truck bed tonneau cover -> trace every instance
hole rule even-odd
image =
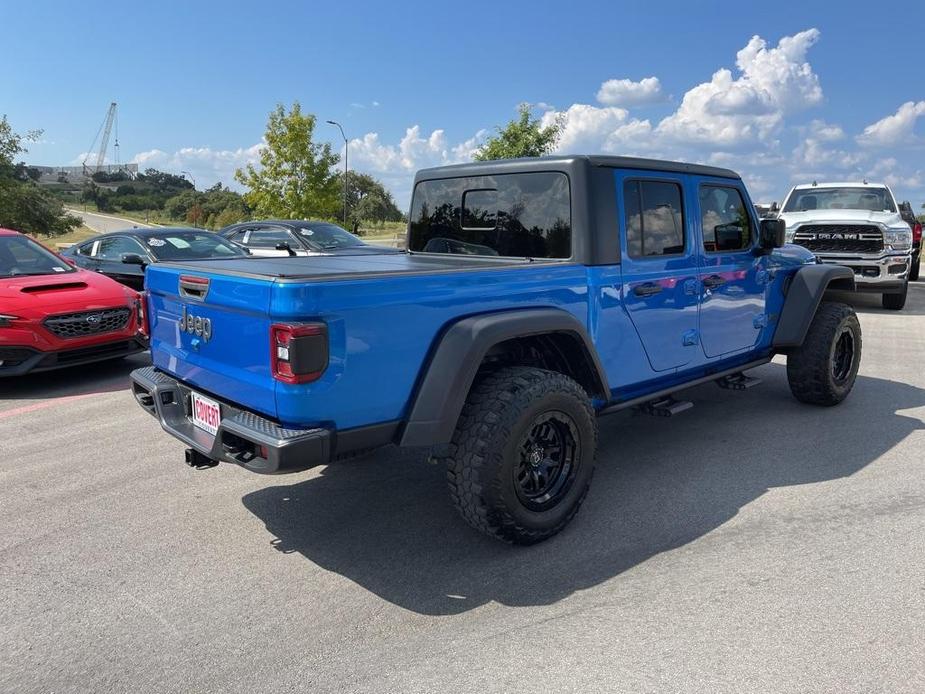
[[[224,275],[233,275],[256,278],[277,279],[288,281],[312,280],[319,281],[403,275],[442,273],[458,271],[473,271],[543,264],[562,264],[563,261],[537,260],[514,258],[491,258],[444,254],[402,254],[355,256],[303,256],[276,258],[254,257],[249,258],[215,259],[182,263],[161,263],[160,267]]]

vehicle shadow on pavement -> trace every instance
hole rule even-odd
[[[784,366],[773,363],[750,372],[765,384],[741,393],[724,391],[711,384],[688,391],[696,408],[672,419],[627,413],[602,419],[598,465],[588,498],[574,522],[557,537],[533,547],[511,547],[482,536],[469,528],[451,508],[442,468],[425,464],[425,455],[387,449],[356,460],[334,464],[307,481],[264,488],[242,497],[243,505],[265,523],[275,550],[300,554],[326,570],[339,573],[391,603],[427,615],[455,615],[493,601],[510,606],[545,605],[614,578],[653,557],[695,541],[720,527],[771,488],[836,480],[854,474],[883,455],[912,432],[925,428],[921,419],[901,411],[925,406],[925,390],[907,384],[861,376],[850,399],[835,409],[802,405],[790,397]],[[749,523],[749,533],[780,532]],[[720,551],[737,552],[732,543]]]
[[[38,373],[0,379],[0,400],[38,400],[79,395],[90,393],[111,392],[128,389],[130,385],[129,375],[132,370],[151,364],[149,352],[144,352],[121,359],[99,362]]]
[[[896,311],[882,308],[881,294],[859,292],[855,293],[849,292],[833,292],[831,296],[833,300],[844,302],[854,307],[858,313],[875,313],[900,316],[907,315],[913,315],[918,316],[925,315],[925,282],[909,282],[907,302],[902,310]]]

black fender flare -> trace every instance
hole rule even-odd
[[[785,350],[801,346],[812,321],[827,290],[855,291],[854,270],[844,266],[828,264],[816,264],[801,267],[792,277],[788,286],[784,303],[771,346],[776,350]]]
[[[430,359],[422,373],[399,443],[403,446],[429,446],[449,443],[466,399],[483,359],[493,346],[511,339],[550,334],[564,334],[579,342],[591,382],[584,386],[590,389],[589,395],[606,399],[608,391],[607,380],[595,347],[585,328],[572,314],[558,308],[527,308],[476,315],[461,319],[448,327],[437,340]]]

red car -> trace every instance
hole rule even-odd
[[[146,340],[142,330],[141,312],[143,308],[138,293],[102,275],[74,267],[32,239],[20,233],[0,228],[0,377],[13,376],[126,356],[146,349]]]

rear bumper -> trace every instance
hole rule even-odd
[[[154,367],[143,367],[131,373],[133,395],[140,406],[158,419],[164,430],[200,453],[216,461],[234,463],[257,473],[274,474],[294,472],[330,462],[334,431],[327,428],[289,429],[259,415],[221,401],[221,423],[215,436],[195,426],[190,416],[190,388]]]
[[[123,338],[123,339],[75,349],[52,351],[43,351],[28,347],[5,345],[0,347],[0,377],[9,377],[87,364],[131,355],[147,349],[147,344],[142,338]]]
[[[855,277],[856,291],[866,292],[889,293],[899,293],[907,280],[912,261],[911,252],[894,254],[885,254],[875,257],[852,256],[835,254],[816,254],[821,263],[842,265],[853,270]]]

